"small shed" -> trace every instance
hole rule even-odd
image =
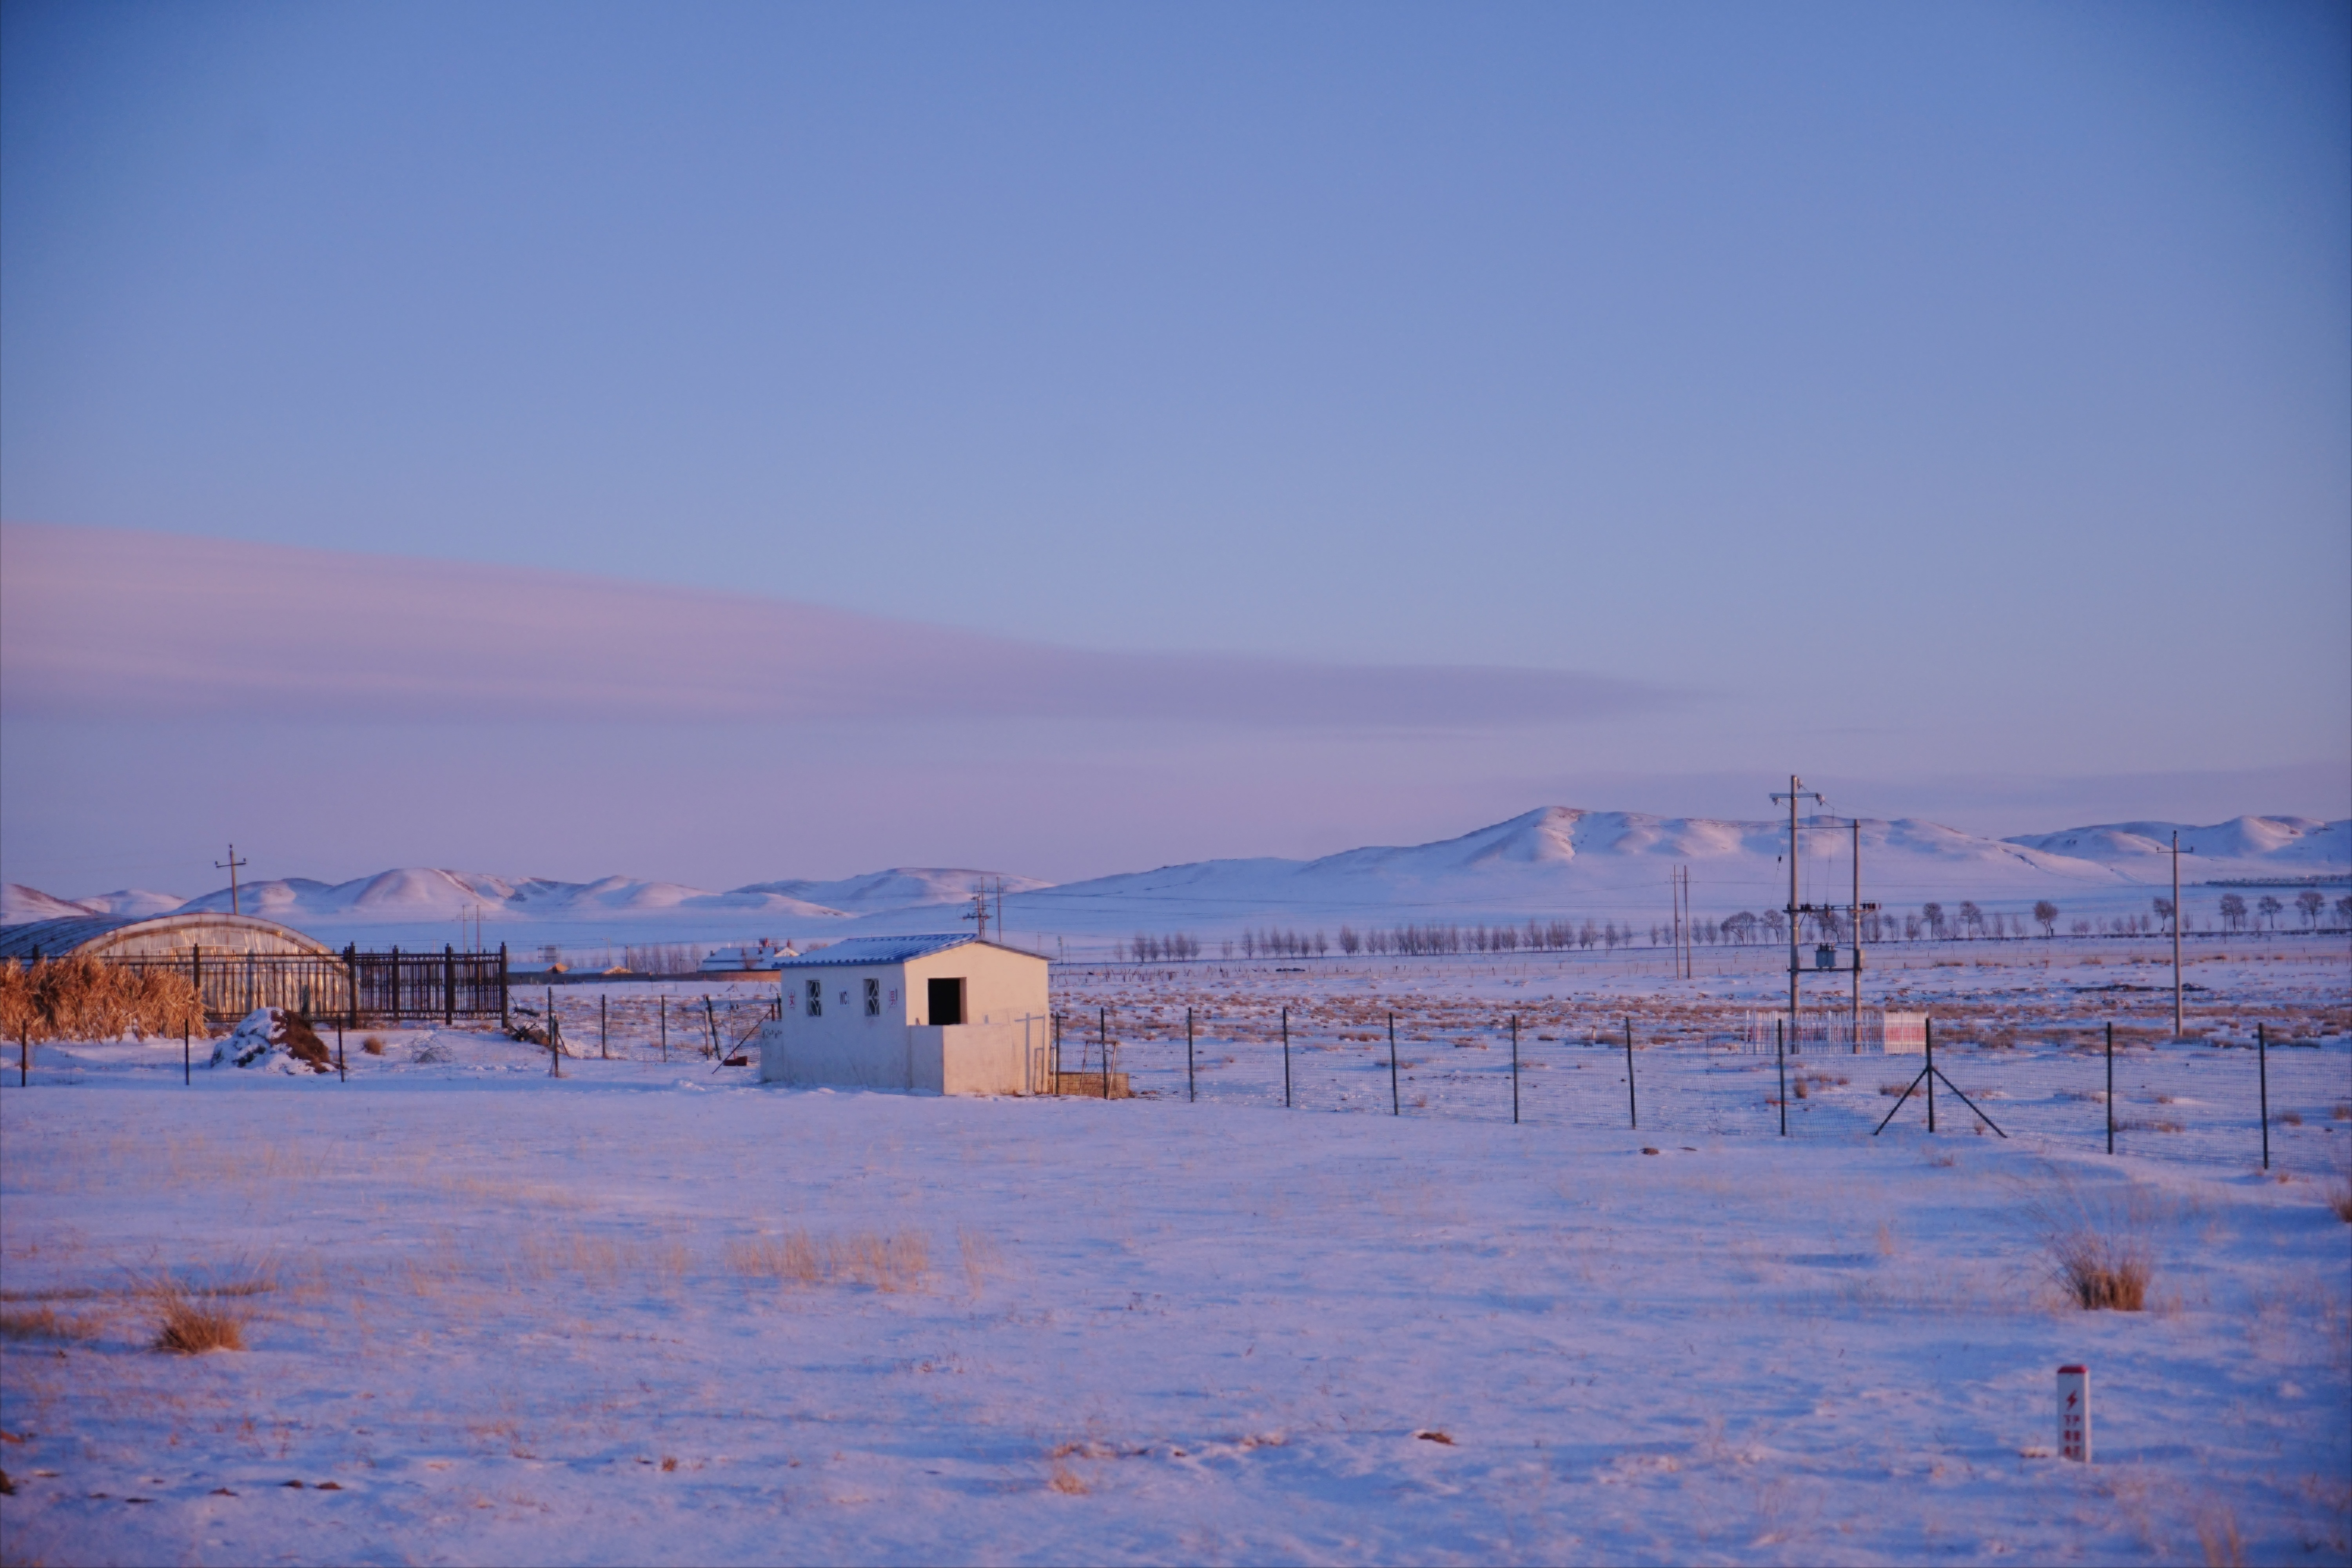
[[[945,1094],[1035,1094],[1050,1092],[1052,1068],[1047,959],[965,933],[847,939],[776,964],[782,993],[781,1016],[759,1031],[761,1080],[795,1085],[894,1089]]]

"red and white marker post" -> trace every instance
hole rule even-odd
[[[2089,1372],[2085,1365],[2063,1365],[2057,1371],[2057,1399],[2058,1448],[2061,1458],[2086,1463],[2092,1462],[2092,1434]]]

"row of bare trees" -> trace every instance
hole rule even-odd
[[[1131,940],[1114,942],[1114,959],[1119,962],[1134,961],[1139,963],[1179,962],[1200,957],[1201,945],[1197,939],[1183,933],[1161,934],[1138,933]]]
[[[1502,923],[1416,922],[1360,931],[1340,924],[1335,943],[1323,930],[1251,929],[1222,942],[1223,956],[1249,959],[1320,957],[1336,948],[1343,954],[1415,955],[1614,949],[1637,945],[1640,934],[1633,926],[1586,919]],[[2038,900],[2027,913],[1986,910],[1965,899],[1951,909],[1931,900],[1915,911],[1870,910],[1860,915],[1858,935],[1866,945],[1921,941],[2024,939],[2038,926],[2043,938],[2054,937],[2063,911],[2050,900]],[[1771,910],[1691,921],[1690,938],[1701,945],[1778,944],[1787,940],[1790,926],[1784,911]],[[2175,912],[2170,899],[2158,895],[2147,912],[2074,920],[2073,935],[2154,934],[2168,931]],[[1119,961],[1173,962],[1201,957],[1202,944],[1189,934],[1139,935],[1113,944]],[[2272,930],[2289,905],[2266,893],[2252,907],[2233,892],[2218,902],[2224,930],[2243,931],[2252,918]],[[1834,910],[1801,913],[1797,940],[1843,944],[1855,940],[1857,921]],[[2305,930],[2327,929],[2328,900],[2315,889],[2304,889],[2292,902]],[[2333,904],[2334,926],[2352,930],[2352,895]],[[1652,948],[1673,942],[1673,928],[1657,923],[1645,933]]]

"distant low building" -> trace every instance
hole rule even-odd
[[[758,1033],[761,1081],[800,1085],[904,1089],[945,1094],[1038,1094],[1051,1092],[1052,1070],[1047,959],[963,933],[848,939],[775,964],[782,988],[782,1016]]]
[[[762,939],[754,943],[715,949],[703,959],[698,966],[700,973],[710,974],[767,972],[777,969],[786,960],[799,956],[797,951],[787,942],[780,943],[774,939]]]

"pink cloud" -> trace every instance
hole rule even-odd
[[[1165,721],[1283,727],[1512,727],[1652,712],[1674,703],[1673,694],[1615,678],[1538,668],[1345,665],[1266,658],[1081,650],[755,596],[622,582],[549,570],[362,555],[172,534],[18,523],[0,527],[0,710],[17,717],[259,716],[331,721],[516,717],[772,721],[940,718]]]

